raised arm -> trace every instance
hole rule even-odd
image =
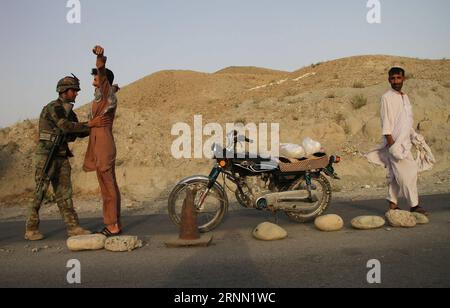
[[[109,92],[111,86],[107,78],[106,70],[106,66],[107,58],[104,54],[104,48],[98,45],[93,48],[93,53],[97,56],[96,61],[96,66],[98,73],[98,78],[99,83],[98,85],[100,90],[103,95],[107,95]]]
[[[93,48],[93,53],[97,56],[96,65],[97,68],[99,73],[99,76],[106,78],[106,65],[107,57],[104,56],[104,48],[98,45]]]

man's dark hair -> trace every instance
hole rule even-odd
[[[391,68],[389,72],[389,76],[391,76],[397,74],[402,74],[400,75],[405,76],[405,70],[402,68],[398,67],[395,67]]]
[[[106,76],[108,80],[111,85],[113,84],[114,80],[115,77],[113,72],[111,70],[107,69],[106,70]],[[97,68],[93,68],[91,74],[92,75],[94,76],[98,75],[98,70]]]

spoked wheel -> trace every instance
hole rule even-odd
[[[182,209],[184,201],[186,197],[186,191],[188,188],[192,188],[196,190],[194,205],[197,211],[197,220],[200,233],[201,232],[209,232],[218,226],[222,221],[228,209],[228,201],[224,192],[219,185],[215,185],[208,193],[202,204],[199,203],[202,197],[207,191],[208,179],[195,179],[186,183],[178,184],[173,190],[169,197],[168,209],[170,218],[175,225],[180,226]]]
[[[249,207],[248,202],[246,200],[245,196],[237,189],[235,192],[235,196],[237,201],[242,207],[247,208]]]
[[[299,211],[293,212],[286,212],[287,216],[295,221],[302,223],[312,221],[317,217],[324,213],[330,204],[331,200],[332,192],[331,184],[325,176],[321,175],[317,178],[312,178],[312,190],[311,195],[308,199],[310,206],[306,207]],[[292,185],[289,189],[289,191],[298,190],[307,190],[306,183],[306,179],[300,179]]]

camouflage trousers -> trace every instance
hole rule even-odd
[[[56,202],[62,217],[68,229],[76,227],[79,225],[78,217],[73,206],[72,195],[71,170],[70,161],[66,158],[55,158],[50,167],[47,180],[39,191],[36,189],[33,202],[29,209],[26,225],[27,230],[32,231],[38,230],[40,222],[39,213],[44,198],[50,184],[51,184],[56,198]],[[37,157],[35,174],[36,188],[40,180],[42,170],[44,167],[46,159],[46,155],[38,155]]]

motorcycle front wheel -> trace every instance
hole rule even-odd
[[[199,231],[203,233],[211,231],[217,227],[222,221],[228,209],[228,200],[224,191],[219,184],[214,185],[208,194],[202,205],[199,204],[202,195],[207,192],[208,178],[203,179],[194,179],[182,182],[173,189],[169,197],[168,204],[168,210],[170,218],[175,225],[180,226],[182,209],[184,201],[186,197],[186,190],[189,188],[194,188],[198,191],[195,197],[194,205],[197,213],[197,219]]]

